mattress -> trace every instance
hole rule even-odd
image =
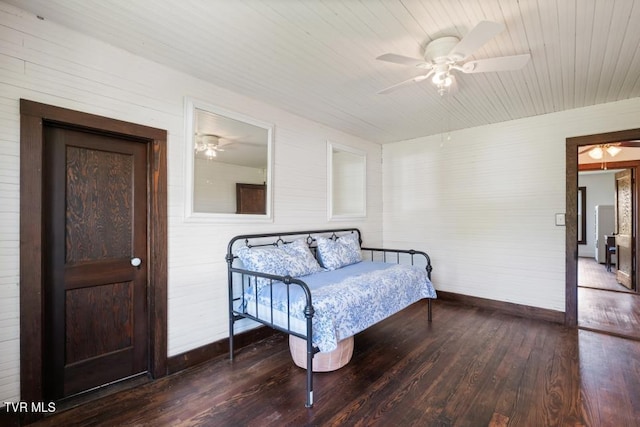
[[[312,323],[313,327],[313,344],[323,352],[335,350],[338,342],[355,334],[392,315],[423,298],[437,298],[436,292],[424,268],[401,264],[366,261],[362,261],[333,271],[325,271],[297,278],[306,282],[311,291],[312,303],[315,311]],[[275,282],[271,285],[247,287],[243,296],[243,306],[245,313],[290,331],[306,335],[306,320],[304,313],[306,302],[305,294],[300,287],[294,284],[288,286],[281,282]]]

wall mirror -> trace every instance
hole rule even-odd
[[[348,146],[328,142],[328,187],[329,191],[328,200],[328,215],[330,220],[362,218],[366,217],[366,153]]]
[[[186,166],[188,181],[186,195],[186,217],[190,219],[237,221],[271,220],[271,210],[272,141],[273,133],[273,126],[234,112],[224,110],[215,106],[191,99],[186,99],[186,139],[187,143]]]

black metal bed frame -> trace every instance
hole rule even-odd
[[[305,281],[288,276],[281,276],[256,272],[233,266],[237,257],[234,252],[235,246],[239,242],[249,247],[275,246],[291,242],[285,239],[300,238],[306,238],[306,242],[313,254],[317,259],[316,242],[316,237],[321,236],[337,239],[342,235],[356,233],[361,245],[362,241],[360,230],[356,228],[335,229],[239,235],[231,239],[228,245],[226,259],[228,265],[229,343],[230,360],[234,358],[234,325],[236,321],[243,319],[250,319],[280,331],[306,340],[307,348],[307,371],[306,380],[307,384],[306,407],[313,407],[313,356],[320,350],[312,345],[312,321],[314,314],[311,292]],[[258,318],[257,308],[254,316],[241,309],[245,305],[244,292],[247,287],[257,283],[258,278],[266,279],[270,288],[276,282],[282,282],[287,285],[287,290],[292,286],[299,286],[306,295],[306,305],[304,311],[306,322],[306,334],[302,334],[292,330],[289,319],[287,328],[274,324],[273,319],[273,307],[271,307],[271,321]],[[374,261],[380,261],[400,264],[403,256],[409,258],[410,264],[414,266],[415,256],[422,257],[426,272],[430,280],[432,268],[430,258],[426,252],[411,250],[361,247],[363,254],[370,253],[369,260]],[[428,321],[432,321],[432,300],[428,297]],[[240,311],[233,307],[240,302]],[[236,279],[240,279],[240,285],[238,290],[238,283]]]

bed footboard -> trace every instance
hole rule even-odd
[[[425,268],[428,278],[431,279],[431,273],[433,269],[429,255],[426,252],[413,250],[381,248],[362,247],[363,259],[367,259],[371,261],[381,261],[399,264],[404,263],[421,266]],[[432,322],[432,298],[427,298],[428,310],[428,321]]]

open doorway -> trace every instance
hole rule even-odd
[[[632,177],[636,175],[637,166],[620,169],[605,168],[593,169],[593,163],[583,163],[582,155],[579,155],[578,200],[578,287],[618,292],[636,292],[638,278],[635,274],[635,265],[630,244],[634,235],[636,213],[633,207],[636,198],[631,190],[634,184]],[[640,159],[640,147],[626,149],[625,156]],[[618,191],[623,192],[619,197]]]
[[[638,279],[636,271],[639,243],[635,236],[638,228],[637,202],[640,198],[640,191],[634,183],[635,177],[640,169],[640,129],[567,139],[567,182],[566,325],[588,329],[636,339],[640,339],[640,296],[636,293]]]

